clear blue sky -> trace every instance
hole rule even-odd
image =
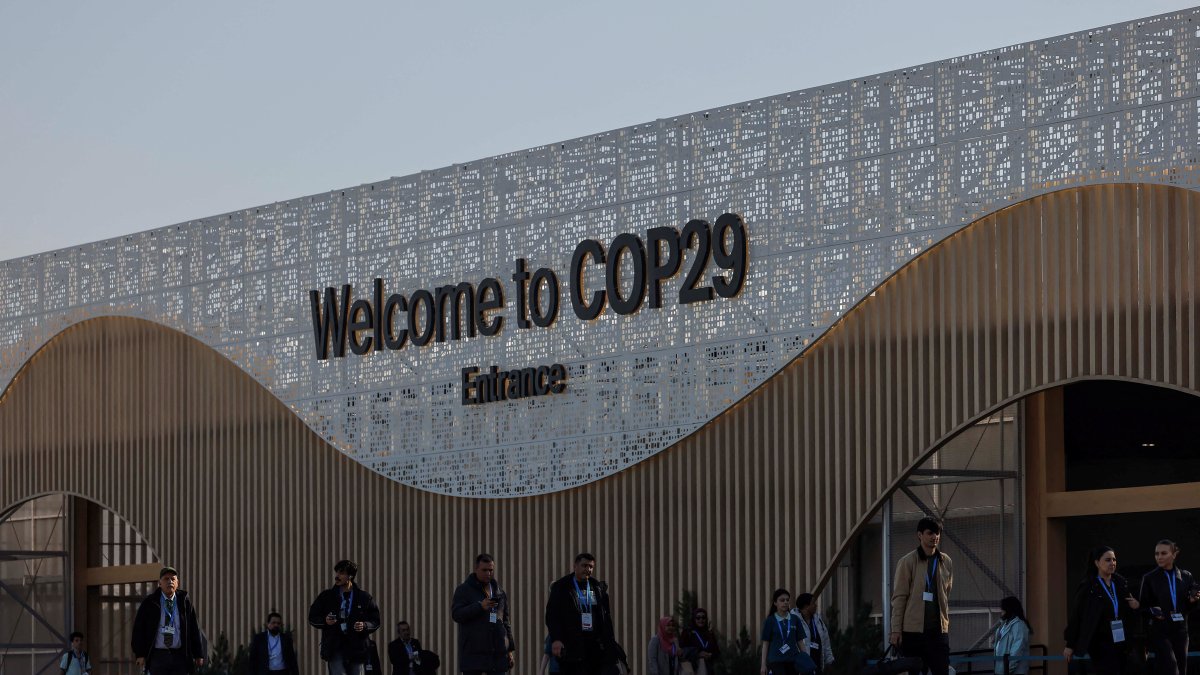
[[[1188,7],[1188,3],[1150,0],[740,2],[618,0],[596,3],[534,1],[378,2],[250,1],[175,2],[156,0],[63,3],[7,0],[0,9],[0,259],[7,259],[338,188],[347,187],[671,116]]]

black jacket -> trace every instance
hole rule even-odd
[[[1095,640],[1107,638],[1111,640],[1108,622],[1112,620],[1112,600],[1097,577],[1093,576],[1081,582],[1076,589],[1067,626],[1064,630],[1064,637],[1068,647],[1078,654],[1088,653]],[[1118,601],[1118,616],[1124,623],[1126,639],[1117,650],[1122,651],[1127,647],[1135,629],[1134,620],[1138,615],[1129,606],[1125,598],[1131,597],[1127,581],[1121,576],[1115,573],[1112,578]]]
[[[1139,594],[1140,610],[1149,617],[1151,607],[1160,607],[1165,618],[1161,620],[1153,618],[1148,619],[1152,628],[1161,632],[1186,631],[1186,620],[1188,613],[1195,609],[1195,603],[1189,601],[1188,596],[1194,585],[1193,575],[1189,572],[1176,567],[1172,571],[1176,581],[1176,598],[1173,610],[1167,574],[1162,568],[1156,568],[1142,577]],[[1178,611],[1184,614],[1185,622],[1173,622],[1170,617],[1171,611]]]
[[[322,631],[320,647],[320,657],[327,661],[334,655],[340,653],[345,661],[353,663],[365,663],[369,660],[370,637],[380,626],[380,611],[372,596],[355,584],[351,587],[353,594],[351,611],[345,621],[347,628],[345,633],[341,630],[340,621],[331,626],[326,626],[325,617],[330,613],[338,615],[341,603],[341,589],[335,586],[320,593],[310,607],[309,616],[310,625]],[[353,624],[360,621],[366,625],[362,632],[353,631]]]
[[[498,582],[492,581],[491,596],[500,602],[494,610],[498,614],[496,623],[491,623],[489,611],[484,609],[481,603],[486,597],[483,584],[471,573],[455,590],[452,605],[452,618],[458,625],[458,670],[463,671],[499,672],[508,670],[508,653],[516,649],[511,628],[508,598]]]
[[[617,659],[610,602],[607,584],[595,579],[589,579],[594,599],[591,607],[593,628],[590,632],[582,630],[581,617],[582,610],[577,599],[573,573],[560,578],[551,585],[545,613],[545,621],[551,641],[561,641],[564,645],[562,661],[571,662],[600,657],[605,664],[615,663]],[[579,584],[581,591],[585,585]]]
[[[143,600],[136,613],[131,638],[131,646],[136,658],[147,658],[147,670],[151,667],[149,658],[157,638],[162,610],[162,591],[156,590]],[[179,620],[176,636],[190,663],[197,659],[208,657],[208,643],[199,626],[195,609],[186,591],[177,590],[175,595]]]
[[[391,666],[391,671],[392,675],[409,675],[409,659],[407,650],[402,639],[398,638],[389,643],[388,648],[388,659]],[[421,648],[419,640],[415,639],[410,640],[409,646],[413,648],[414,653],[419,652]]]
[[[266,675],[271,672],[269,666],[268,632],[264,631],[255,634],[252,638],[249,650],[249,662],[250,672],[254,675]],[[292,675],[298,675],[299,671],[297,659],[291,632],[280,632],[282,656],[286,671]]]

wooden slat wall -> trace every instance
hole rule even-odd
[[[95,501],[127,518],[166,561],[179,566],[211,636],[225,630],[236,646],[275,608],[296,626],[306,673],[318,673],[315,632],[302,625],[309,600],[331,581],[331,563],[346,556],[362,564],[361,584],[378,597],[385,617],[384,643],[398,619],[413,621],[417,635],[455,667],[449,598],[479,551],[492,552],[513,599],[522,672],[532,672],[540,653],[545,590],[581,549],[599,556],[598,576],[612,583],[619,635],[633,659],[641,659],[657,615],[668,612],[683,589],[695,589],[722,629],[757,628],[776,585],[801,590],[818,586],[886,493],[940,443],[984,414],[1039,389],[1085,378],[1121,378],[1197,392],[1196,349],[1198,193],[1166,186],[1104,184],[1040,196],[981,219],[905,267],[778,375],[696,434],[650,460],[594,484],[553,495],[511,500],[470,500],[429,494],[383,479],[325,444],[264,389],[218,354],[185,335],[135,319],[98,319],[75,325],[38,353],[0,401],[0,509],[40,494],[66,491]]]

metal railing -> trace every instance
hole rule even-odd
[[[949,661],[956,675],[1010,675],[1012,667],[1017,663],[1026,662],[1030,665],[1026,671],[1031,675],[1038,673],[1043,675],[1047,673],[1048,663],[1066,661],[1065,657],[1059,654],[1049,655],[1047,645],[1033,644],[1030,648],[1030,656],[1013,657],[1008,655],[997,657],[991,649],[979,649],[951,652]],[[1089,655],[1076,655],[1071,660],[1085,662],[1091,661]],[[1200,658],[1200,651],[1190,651],[1186,654],[1189,659]],[[1155,657],[1154,652],[1147,652],[1147,663]],[[997,671],[996,662],[1002,662],[1002,670]],[[869,660],[868,664],[876,664],[879,660]]]

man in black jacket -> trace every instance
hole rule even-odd
[[[309,616],[310,625],[322,631],[320,657],[327,662],[329,675],[362,675],[366,663],[370,657],[370,635],[380,627],[380,611],[373,598],[354,583],[359,567],[349,560],[341,560],[334,566],[335,585],[319,594],[310,607]]]
[[[489,675],[508,671],[514,664],[515,642],[512,635],[507,597],[495,579],[495,561],[487,553],[476,556],[475,569],[455,590],[452,606],[452,616],[458,627],[458,650],[459,670],[466,675]]]
[[[574,558],[574,571],[551,584],[545,617],[553,655],[558,658],[562,675],[597,675],[611,671],[617,661],[614,633],[607,584],[592,578],[595,568],[595,557],[589,553],[580,553]]]
[[[267,618],[266,631],[255,634],[252,639],[249,650],[249,666],[253,675],[299,675],[298,663],[291,634],[282,632],[282,616],[276,612],[271,612]]]
[[[202,666],[208,651],[207,641],[199,627],[195,609],[186,592],[179,589],[179,574],[173,567],[162,567],[157,589],[143,600],[136,613],[131,638],[131,645],[139,669],[148,671],[155,675],[179,675],[192,672],[193,666]]]

